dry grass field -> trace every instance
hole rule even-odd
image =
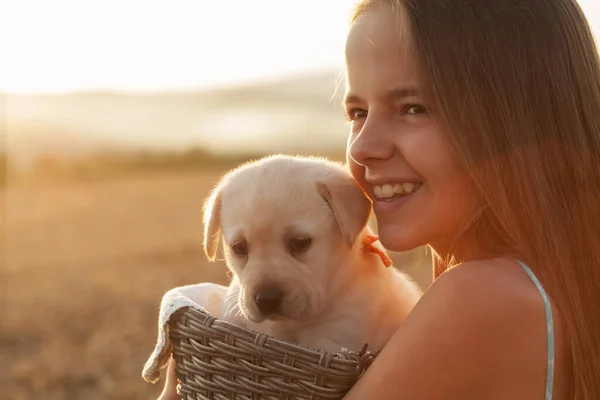
[[[8,400],[42,399],[47,400],[156,399],[163,382],[154,385],[143,382],[140,371],[155,343],[158,306],[163,293],[176,286],[203,281],[228,282],[223,263],[207,264],[202,252],[201,204],[215,181],[224,170],[204,171],[197,171],[140,174],[124,178],[86,182],[12,186],[0,194],[6,210],[2,223],[6,231],[5,252],[2,329],[0,339],[0,398]],[[394,254],[396,264],[406,269],[423,285],[428,283],[430,274],[424,250],[406,254]]]

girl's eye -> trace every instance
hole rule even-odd
[[[236,254],[237,257],[244,258],[248,255],[248,246],[246,241],[240,241],[235,243],[231,246],[232,251]]]
[[[413,115],[415,115],[427,113],[427,109],[423,106],[414,104],[408,104],[403,107],[402,114]]]
[[[346,111],[347,117],[349,121],[354,121],[366,118],[367,114],[367,111],[363,109],[353,108],[351,109],[347,109]]]

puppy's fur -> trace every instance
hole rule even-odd
[[[359,350],[367,343],[371,348],[384,345],[419,299],[421,292],[414,283],[396,269],[386,267],[378,254],[364,251],[363,238],[371,233],[367,225],[371,210],[371,203],[343,165],[319,158],[276,155],[246,164],[226,174],[211,193],[204,206],[204,248],[209,261],[215,259],[219,243],[223,243],[226,263],[234,275],[229,289],[225,319],[253,330],[313,348],[336,352],[342,349]],[[276,290],[283,296],[276,311],[266,315],[257,307],[256,295],[267,290]]]

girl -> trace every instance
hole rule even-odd
[[[575,0],[365,0],[356,8],[346,46],[347,90],[345,104],[351,127],[347,161],[355,178],[372,198],[382,244],[390,250],[403,251],[428,243],[436,256],[433,284],[366,374],[348,395],[348,399],[570,399],[600,399],[600,108],[600,67],[596,47],[586,21]],[[415,188],[408,196],[391,189],[407,181]]]
[[[380,240],[390,250],[403,251],[427,244],[434,254],[434,281],[404,323],[346,399],[411,400],[513,399],[600,400],[600,93],[600,65],[595,44],[586,21],[575,0],[363,0],[355,10],[346,46],[346,110],[351,123],[347,161],[353,175],[373,201]],[[175,394],[172,368],[163,397]]]

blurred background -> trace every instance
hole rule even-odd
[[[219,176],[242,161],[276,152],[323,155],[343,161],[347,126],[340,102],[343,92],[343,47],[353,0],[256,1],[162,0],[76,0],[0,0],[0,151],[0,200],[4,208],[0,221],[2,228],[2,327],[0,334],[0,396],[4,399],[155,399],[164,382],[152,386],[141,379],[141,370],[156,341],[158,307],[163,293],[176,286],[205,281],[228,283],[223,263],[207,264],[201,246],[201,204]],[[412,275],[424,288],[430,283],[430,257],[423,248],[411,252],[392,254],[397,266]],[[596,34],[600,31],[600,3],[596,0],[579,0]]]

